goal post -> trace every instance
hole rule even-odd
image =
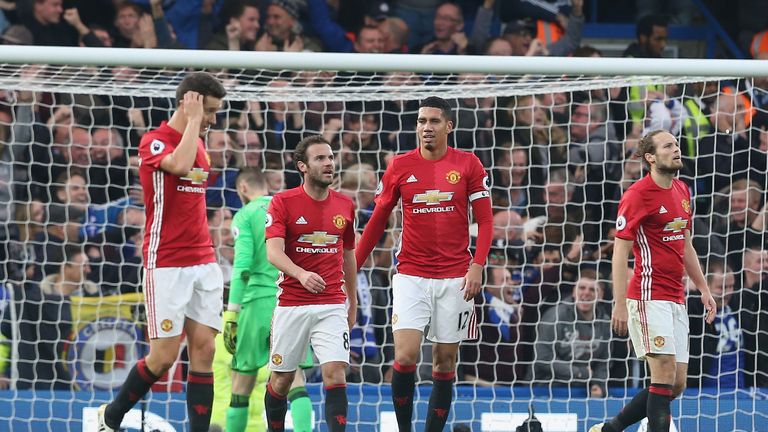
[[[228,92],[218,123],[206,136],[212,167],[207,198],[212,239],[226,278],[231,273],[233,236],[230,219],[240,206],[232,180],[242,166],[259,166],[267,173],[271,193],[299,184],[291,152],[303,135],[325,134],[338,153],[338,189],[356,201],[360,228],[369,218],[377,184],[392,155],[416,148],[417,102],[430,95],[445,97],[454,108],[451,145],[478,155],[489,174],[494,216],[494,237],[482,294],[475,299],[481,338],[462,345],[450,424],[480,431],[513,431],[532,404],[546,431],[581,431],[615,414],[648,378],[624,339],[610,333],[610,259],[618,201],[622,191],[642,175],[641,162],[631,156],[642,133],[663,127],[679,139],[685,167],[679,176],[691,187],[694,243],[708,279],[727,295],[714,326],[704,326],[691,287],[691,359],[688,391],[673,403],[674,425],[684,431],[760,430],[768,418],[768,333],[766,232],[766,159],[768,152],[768,100],[763,103],[768,61],[748,60],[509,57],[244,52],[2,46],[0,52],[0,215],[4,223],[2,254],[7,289],[0,291],[2,329],[0,370],[10,389],[0,391],[0,430],[93,431],[94,407],[107,400],[148,347],[141,293],[141,250],[143,218],[136,168],[139,138],[173,113],[175,88],[188,70],[207,70],[221,78]],[[358,277],[360,317],[351,341],[349,430],[396,431],[388,379],[393,358],[390,279],[400,236],[397,210],[384,238]],[[143,420],[155,430],[184,430],[186,361],[182,354],[171,374],[146,397],[146,415],[130,414],[134,426]],[[61,299],[53,284],[63,265],[77,262],[64,244],[78,245],[91,263],[75,296]],[[417,428],[423,424],[431,385],[429,345],[425,345],[418,373]],[[593,269],[598,281],[595,298],[573,300],[574,285]],[[316,419],[322,419],[323,395],[316,370],[306,372]],[[69,326],[58,328],[47,314],[52,303],[69,307]],[[590,320],[574,314],[578,300],[592,305]],[[44,331],[65,333],[59,339],[29,337]],[[228,402],[227,394],[217,396],[219,415]]]

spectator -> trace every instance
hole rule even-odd
[[[65,260],[59,267],[58,274],[50,275],[57,278],[55,283],[46,283],[46,292],[36,282],[28,281],[22,286],[15,287],[13,303],[7,307],[14,307],[17,322],[13,323],[9,320],[11,316],[10,310],[5,311],[0,329],[6,338],[11,339],[13,335],[12,326],[16,324],[18,335],[18,352],[16,389],[23,390],[31,389],[50,390],[74,390],[73,379],[64,350],[71,336],[73,323],[70,296],[77,294],[82,287],[88,268],[88,258],[79,246],[68,245],[66,249]]]
[[[207,213],[209,230],[218,263],[221,268],[225,285],[229,285],[233,269],[234,255],[234,238],[231,231],[232,213],[227,207],[218,207],[209,209]]]
[[[209,186],[206,195],[207,206],[219,207],[224,206],[234,212],[243,205],[236,191],[235,180],[241,166],[235,154],[231,136],[223,130],[210,130],[207,137],[207,146],[212,174],[209,177]]]
[[[250,51],[254,50],[257,37],[260,27],[260,17],[259,6],[257,2],[253,0],[245,0],[243,1],[231,1],[225,4],[221,11],[220,15],[222,20],[226,24],[223,30],[213,35],[209,41],[203,45],[206,49],[217,50]]]
[[[402,19],[398,17],[388,17],[379,23],[379,28],[382,33],[384,40],[384,48],[383,52],[388,53],[407,53],[409,50],[407,42],[410,30],[406,22]]]
[[[608,207],[607,198],[614,196],[615,190],[621,178],[621,172],[623,160],[623,151],[621,143],[617,139],[614,129],[608,126],[607,120],[607,104],[601,101],[586,101],[572,105],[572,109],[570,129],[571,145],[569,150],[570,160],[576,167],[576,171],[583,172],[584,194],[587,199],[585,209],[587,216],[587,220],[591,222],[585,229],[585,234],[591,239],[598,239],[600,226],[598,222],[606,219]]]
[[[106,45],[96,32],[84,24],[81,19],[77,8],[69,8],[64,11],[63,18],[67,23],[77,31],[79,39],[78,41],[78,45],[92,47],[111,47],[111,45]]]
[[[115,16],[115,28],[117,28],[117,33],[115,36],[115,47],[122,48],[157,48],[158,44],[155,26],[151,15],[145,14],[139,5],[126,1],[117,6],[117,13]]]
[[[536,382],[576,387],[585,384],[591,397],[606,397],[606,386],[609,351],[609,343],[611,338],[610,315],[598,304],[603,297],[603,288],[594,270],[582,269],[571,298],[546,312],[543,316],[537,328],[538,337],[535,347],[535,360],[531,378]]]
[[[741,274],[737,281],[739,288],[736,289],[730,305],[732,309],[739,312],[742,332],[744,337],[745,367],[747,386],[764,387],[768,386],[768,311],[765,307],[768,302],[768,252],[762,244],[748,246],[743,255],[743,261]]]
[[[256,47],[256,51],[292,51],[297,52],[307,50],[317,52],[322,50],[320,44],[302,34],[300,23],[298,22],[299,14],[299,7],[295,0],[271,0],[267,10],[265,33],[257,40]]]
[[[405,21],[410,31],[407,44],[413,53],[413,48],[422,46],[430,41],[434,36],[434,27],[435,12],[437,8],[444,0],[399,0],[393,3],[395,15]],[[391,6],[387,2],[373,1],[374,5],[386,3],[388,10]]]
[[[78,31],[66,22],[62,22],[62,16],[65,12],[62,5],[62,0],[31,0],[31,10],[24,10],[20,11],[20,22],[32,33],[35,45],[54,46],[78,46]]]
[[[255,131],[249,129],[243,130],[236,129],[232,133],[235,137],[236,148],[241,153],[239,165],[251,167],[261,167],[264,165],[263,158],[263,146],[259,134]]]
[[[504,258],[503,266],[519,266],[525,264],[525,244],[527,234],[535,237],[538,233],[525,233],[522,217],[517,212],[509,210],[501,210],[494,214],[493,221],[494,233],[491,247]]]
[[[696,164],[697,181],[695,190],[696,195],[712,193],[730,185],[732,181],[749,177],[751,143],[747,140],[747,131],[742,114],[744,109],[739,103],[739,98],[735,94],[719,93],[713,106],[710,121],[714,126],[713,134],[701,137],[698,141]],[[709,212],[709,207],[698,206],[697,211],[705,213]]]
[[[485,49],[481,52],[485,55],[498,56],[509,56],[513,55],[513,48],[510,42],[506,39],[502,37],[497,37],[487,41]]]
[[[494,168],[492,173],[491,198],[495,208],[506,208],[517,212],[522,215],[526,213],[528,206],[531,201],[529,193],[531,192],[529,177],[530,168],[527,150],[521,147],[500,147],[496,149]]]
[[[88,169],[88,175],[90,182],[88,193],[93,204],[102,204],[123,198],[128,194],[128,186],[136,182],[128,167],[128,162],[123,139],[115,129],[105,127],[94,129],[91,138],[92,143],[90,153],[92,163]]]
[[[435,12],[433,25],[434,31],[434,36],[432,41],[421,46],[412,47],[411,52],[425,54],[467,54],[467,50],[469,42],[467,36],[464,32],[464,19],[462,11],[458,3],[446,2],[437,7]]]
[[[33,280],[40,281],[45,277],[58,271],[64,260],[64,244],[79,243],[83,219],[85,215],[83,209],[77,206],[72,206],[57,204],[49,204],[47,210],[47,222],[45,226],[45,231],[39,232],[33,239],[33,258],[32,262],[35,266]]]
[[[647,15],[642,17],[637,21],[636,32],[636,36],[637,40],[629,45],[623,53],[623,57],[652,58],[658,58],[662,57],[667,44],[668,32],[668,22],[665,17],[658,15]]]
[[[463,374],[463,380],[479,386],[508,385],[515,381],[515,345],[518,340],[518,323],[520,319],[520,305],[522,298],[521,280],[514,280],[511,272],[502,265],[495,265],[505,260],[503,253],[489,257],[493,262],[488,268],[488,274],[482,300],[476,304],[475,311],[479,325],[480,339],[476,343],[462,343],[460,358],[460,370]]]
[[[698,292],[690,294],[687,300],[690,325],[690,360],[688,368],[688,388],[706,387],[724,389],[745,388],[745,353],[744,336],[742,330],[743,323],[740,318],[739,312],[732,310],[729,304],[733,295],[735,278],[733,272],[721,263],[710,262],[707,272],[707,282],[717,307],[716,317],[710,325],[703,320],[705,313]]]
[[[733,182],[730,186],[726,186],[717,193],[714,200],[714,210],[711,220],[712,228],[710,242],[715,241],[726,247],[727,264],[732,268],[740,268],[742,261],[742,253],[751,242],[761,234],[762,230],[757,230],[761,217],[762,193],[757,182],[741,179]]]
[[[524,19],[510,22],[505,27],[503,36],[512,46],[513,55],[520,56],[567,56],[580,46],[584,22],[583,11],[583,0],[573,0],[569,18],[562,14],[558,14],[561,25],[566,31],[562,37],[555,41],[550,42],[537,38],[537,25],[533,21]]]
[[[319,36],[326,51],[336,52],[380,53],[385,52],[385,35],[389,37],[394,32],[397,39],[393,40],[393,44],[399,42],[402,31],[397,22],[391,26],[387,23],[389,7],[386,3],[375,2],[368,11],[363,26],[353,34],[348,32],[332,19],[329,12],[329,4],[324,0],[308,0],[309,15],[311,24],[314,30]]]
[[[693,3],[683,0],[635,0],[635,4],[637,9],[637,17],[643,17],[651,15],[662,15],[671,17],[672,22],[679,25],[690,25],[692,18],[694,7]]]

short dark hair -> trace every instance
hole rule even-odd
[[[654,26],[668,28],[668,20],[666,16],[657,14],[651,14],[641,17],[638,21],[636,27],[636,36],[638,40],[641,35],[645,36],[649,36],[652,34]]]
[[[82,246],[83,245],[69,243],[64,246],[64,258],[63,265],[71,265],[74,261],[74,257],[81,254],[86,254]]]
[[[203,96],[209,96],[223,99],[226,95],[226,90],[221,82],[211,74],[206,72],[194,72],[185,76],[177,88],[176,93],[176,103],[178,107],[185,94],[190,91],[198,92]]]
[[[300,172],[298,165],[299,162],[308,163],[307,155],[307,151],[310,146],[318,144],[324,144],[331,145],[323,136],[319,135],[312,135],[302,139],[297,145],[293,156],[294,163],[297,169]]]
[[[259,3],[255,0],[227,0],[221,7],[219,15],[220,18],[223,23],[228,23],[231,18],[239,19],[244,13],[245,9],[249,7],[259,9]]]
[[[264,174],[260,168],[254,167],[244,167],[239,170],[236,180],[235,184],[238,185],[242,182],[244,182],[250,186],[259,188],[267,186],[266,178]]]
[[[637,149],[634,155],[636,158],[640,158],[643,162],[645,167],[650,171],[650,164],[644,157],[645,154],[648,153],[655,155],[656,149],[656,144],[654,140],[655,136],[661,133],[668,132],[667,130],[663,129],[658,129],[653,131],[649,132],[639,140]]]
[[[584,45],[575,49],[572,53],[572,57],[591,57],[596,54],[601,57],[603,56],[602,52],[598,49],[592,46],[588,45]]]
[[[423,108],[427,107],[432,108],[437,108],[441,109],[443,115],[447,120],[452,121],[452,108],[446,99],[435,96],[431,96],[422,100],[418,108]]]

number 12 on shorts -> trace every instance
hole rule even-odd
[[[461,331],[467,328],[467,325],[469,321],[469,317],[470,313],[469,311],[464,311],[459,313],[458,320],[458,326],[457,330]]]

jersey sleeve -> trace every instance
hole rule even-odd
[[[236,304],[241,304],[250,276],[249,272],[251,264],[254,258],[254,247],[255,241],[252,223],[250,220],[253,213],[244,208],[236,214],[232,222],[232,231],[234,239],[234,246],[235,252],[233,266],[233,270],[230,287],[229,303]]]
[[[627,190],[621,198],[619,205],[616,223],[616,237],[633,242],[636,238],[638,229],[641,225],[646,216],[646,212],[641,194],[634,190]]]
[[[271,201],[265,219],[265,227],[266,231],[265,236],[266,239],[275,238],[286,238],[286,230],[287,226],[285,220],[286,212],[283,200],[278,194]]]
[[[467,183],[467,190],[469,203],[476,200],[476,199],[490,197],[489,178],[479,159],[474,155],[470,154],[470,177]]]
[[[159,170],[162,159],[173,152],[174,148],[158,138],[156,134],[147,134],[141,141],[139,149],[139,154],[142,165],[148,166],[155,170]]]
[[[355,249],[355,243],[356,239],[355,232],[355,228],[356,224],[355,219],[355,205],[351,203],[349,212],[350,222],[346,224],[345,230],[343,234],[343,239],[344,249],[349,250]]]
[[[398,176],[396,172],[396,165],[394,161],[387,169],[381,179],[377,187],[375,201],[376,207],[380,206],[386,209],[392,209],[400,198],[399,186],[397,180]]]

